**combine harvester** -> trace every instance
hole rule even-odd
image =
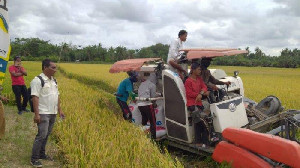
[[[130,71],[138,71],[141,78],[146,73],[156,73],[157,79],[157,98],[150,99],[157,100],[158,106],[156,110],[157,126],[157,136],[162,141],[167,141],[168,145],[201,155],[212,155],[213,159],[219,162],[225,161],[231,163],[233,167],[266,167],[287,166],[300,168],[300,142],[298,138],[300,130],[300,111],[296,110],[284,110],[279,99],[274,96],[269,96],[258,103],[244,96],[244,89],[242,80],[236,70],[233,76],[228,76],[222,69],[210,69],[211,74],[217,79],[224,81],[230,81],[231,85],[227,88],[223,86],[217,86],[226,92],[226,96],[220,101],[216,103],[211,103],[206,99],[202,100],[206,111],[211,114],[206,120],[210,136],[219,137],[220,141],[218,143],[211,141],[211,147],[207,148],[200,148],[195,145],[194,140],[194,125],[191,114],[187,109],[186,104],[186,98],[184,84],[178,74],[168,69],[168,65],[164,64],[160,58],[144,58],[140,59],[132,59],[119,61],[112,65],[110,72],[114,73]],[[248,53],[244,50],[230,49],[184,49],[180,63],[185,66],[193,61],[201,62],[201,58],[211,58]],[[137,124],[141,124],[141,117],[136,104],[132,102],[129,105],[133,115],[133,122]],[[136,91],[140,83],[136,83],[134,87]],[[137,100],[150,100],[136,97]]]

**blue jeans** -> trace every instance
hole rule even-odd
[[[32,150],[32,154],[31,159],[32,161],[37,160],[41,157],[45,156],[45,149],[48,138],[48,137],[50,134],[54,125],[56,117],[56,114],[40,114],[40,122],[41,123],[37,124],[38,128],[38,133],[35,138]]]

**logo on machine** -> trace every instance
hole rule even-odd
[[[228,109],[232,112],[236,111],[236,107],[237,108],[235,103],[230,103],[228,108],[230,108]]]

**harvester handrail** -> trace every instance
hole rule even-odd
[[[162,97],[150,98],[136,97],[135,96],[135,100],[144,101],[150,101],[161,100],[164,98]]]

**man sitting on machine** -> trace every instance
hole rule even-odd
[[[209,100],[210,103],[215,103],[221,101],[225,95],[225,91],[221,89],[220,89],[215,85],[225,85],[229,86],[231,83],[230,81],[226,82],[223,82],[218,80],[213,77],[208,69],[207,69],[210,65],[212,59],[210,58],[203,58],[201,61],[201,76],[209,91],[210,91]]]
[[[207,96],[210,94],[209,93],[205,84],[200,76],[201,72],[200,64],[196,63],[192,63],[189,78],[185,81],[185,85],[187,104],[188,109],[192,114],[192,116],[195,128],[195,142],[198,148],[199,147],[207,147],[205,146],[209,144],[209,134],[208,127],[205,120],[205,116],[208,116],[203,111],[204,108],[202,104],[202,100],[201,100],[203,96]]]

